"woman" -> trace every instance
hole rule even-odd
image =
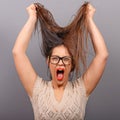
[[[85,3],[81,8],[79,12],[80,17],[76,17],[71,24],[63,28],[57,25],[53,20],[48,20],[52,18],[50,18],[45,16],[48,11],[43,12],[44,8],[40,4],[36,3],[29,6],[27,9],[29,16],[28,20],[19,34],[13,49],[13,55],[17,71],[21,81],[30,98],[33,107],[35,119],[36,120],[83,120],[85,113],[85,109],[87,102],[89,96],[95,88],[99,81],[103,73],[106,63],[108,56],[108,52],[103,38],[101,34],[95,24],[93,18],[95,12],[95,8],[89,3]],[[41,24],[41,29],[43,37],[43,53],[47,60],[47,63],[50,70],[51,76],[51,81],[45,81],[37,75],[28,58],[26,54],[26,50],[31,37],[36,25],[37,19]],[[85,30],[89,33],[93,46],[95,53],[95,55],[90,64],[85,70],[81,77],[77,78],[79,70],[80,70],[79,65],[79,59],[84,65],[85,59],[85,53],[83,45],[84,35]],[[69,81],[69,77],[71,72],[76,70],[76,80],[72,81]],[[47,34],[49,36],[49,40],[46,39]],[[73,38],[76,38],[74,42],[73,43]],[[81,36],[79,38],[79,32]],[[74,30],[74,26],[76,26]]]

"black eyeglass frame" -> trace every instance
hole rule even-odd
[[[72,63],[72,57],[68,56],[66,56],[60,57],[56,55],[53,55],[49,57],[50,59],[49,59],[51,64],[57,65],[60,61],[61,60],[64,65],[71,65],[69,64]],[[52,59],[53,57],[56,58],[54,57],[58,58],[58,61],[55,63],[51,62],[51,57]],[[69,59],[68,64],[66,64],[64,60],[66,58],[68,58]]]

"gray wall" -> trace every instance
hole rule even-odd
[[[13,1],[7,0],[0,0],[0,120],[33,120],[33,116],[32,109],[29,99],[22,85],[19,80],[18,76],[15,69],[11,52],[16,38],[20,30],[26,21],[28,16],[26,11],[26,7],[30,4],[34,2],[34,0],[11,0]],[[107,44],[110,56],[103,76],[99,84],[95,90],[91,95],[87,107],[86,116],[86,120],[120,120],[120,92],[119,94],[120,88],[120,82],[119,78],[120,72],[120,54],[119,56],[120,49],[119,44],[120,46],[120,15],[119,13],[120,1],[116,0],[117,1],[101,0],[91,0],[91,2],[96,8],[95,21],[103,35]],[[49,9],[53,14],[57,22],[61,25],[66,25],[72,18],[71,16],[75,13],[83,1],[81,0],[37,0],[46,6],[45,7]],[[46,71],[45,61],[41,55],[38,43],[38,36],[33,36],[31,41],[27,52],[34,67],[40,76],[46,79],[48,79]]]

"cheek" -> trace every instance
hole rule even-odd
[[[54,75],[55,71],[55,67],[56,66],[49,64],[50,72],[52,76]]]
[[[72,66],[70,65],[66,67],[67,73],[68,75],[71,71]]]

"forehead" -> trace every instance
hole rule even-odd
[[[55,47],[52,52],[52,55],[56,55],[61,57],[66,56],[70,56],[70,55],[67,48],[63,45],[61,45],[56,47]]]

